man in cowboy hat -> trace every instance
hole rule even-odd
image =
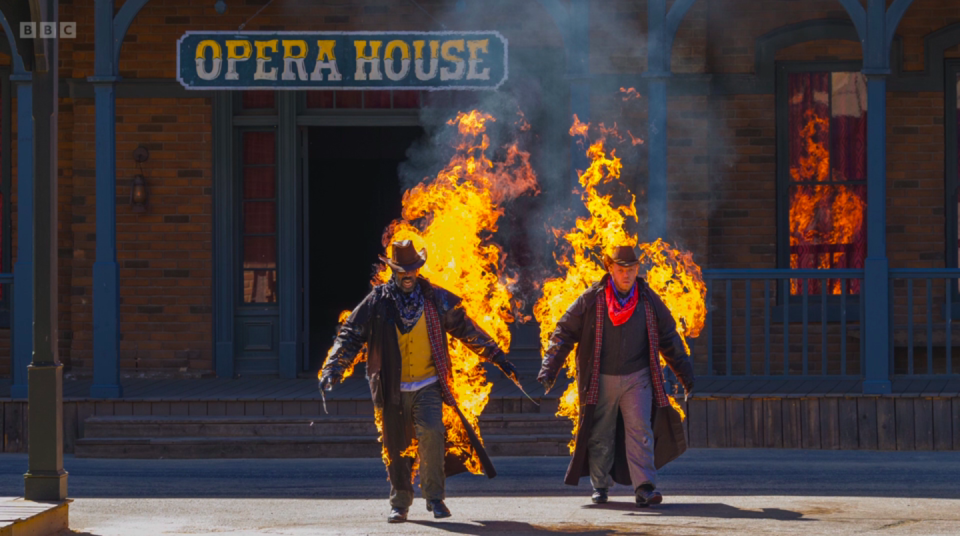
[[[589,476],[594,489],[591,501],[604,504],[608,499],[607,491],[613,481],[633,487],[637,505],[643,507],[660,503],[663,497],[656,489],[657,467],[655,463],[653,413],[655,409],[669,410],[658,354],[662,354],[688,393],[693,387],[693,370],[671,314],[657,294],[639,276],[639,262],[633,246],[621,246],[603,258],[608,274],[584,292],[569,308],[560,320],[546,350],[538,380],[549,391],[572,348],[577,345],[576,372],[580,405],[579,426],[575,440],[575,451],[565,477],[565,483],[576,486],[581,476]],[[664,445],[657,445],[658,460]]]
[[[445,429],[442,419],[442,404],[450,405],[459,416],[486,475],[492,479],[496,472],[477,435],[458,407],[451,390],[452,377],[446,337],[449,333],[509,376],[516,375],[516,369],[506,358],[493,339],[467,317],[458,297],[418,276],[418,270],[426,263],[426,250],[416,251],[411,241],[393,242],[391,258],[379,256],[394,272],[393,278],[386,284],[376,286],[341,326],[321,375],[320,389],[329,390],[342,379],[343,371],[350,366],[365,343],[368,349],[366,373],[375,407],[382,412],[383,422],[382,440],[389,458],[388,474],[391,485],[389,522],[404,522],[413,501],[412,459],[401,455],[415,437],[418,442],[420,481],[427,508],[437,519],[452,515],[444,503],[445,476],[466,471],[464,454],[445,454]]]

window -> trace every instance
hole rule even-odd
[[[247,130],[241,132],[241,216],[242,304],[272,304],[278,302],[277,271],[277,185],[276,162],[277,153],[276,132],[272,130]]]
[[[778,90],[779,213],[778,248],[780,266],[795,269],[863,268],[866,252],[866,182],[867,98],[865,77],[857,70],[838,70],[790,65],[782,68]],[[821,280],[810,279],[806,282],[808,295],[821,295]],[[827,294],[839,295],[842,288],[839,280],[826,280]],[[804,280],[791,280],[791,296],[803,293]],[[845,290],[848,294],[860,294],[860,281],[852,279]]]

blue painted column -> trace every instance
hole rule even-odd
[[[18,195],[17,219],[18,223],[18,241],[17,260],[14,266],[15,282],[13,286],[13,318],[12,353],[13,357],[11,398],[27,398],[27,366],[31,363],[33,348],[32,340],[33,324],[33,248],[34,240],[33,217],[34,179],[33,144],[33,119],[32,76],[28,73],[10,76],[16,85],[17,97],[18,183],[17,187]]]
[[[671,57],[672,45],[680,23],[695,0],[677,0],[667,12],[666,0],[649,0],[647,5],[648,11],[648,54],[647,71],[642,75],[647,81],[648,126],[646,145],[648,152],[648,185],[646,194],[648,211],[647,240],[652,241],[658,238],[668,239],[666,218],[667,210],[668,103],[667,96],[667,86],[671,73]],[[636,185],[635,190],[640,191],[640,185]]]
[[[864,267],[864,284],[861,290],[861,297],[864,301],[865,318],[861,320],[864,330],[866,354],[863,358],[864,378],[862,390],[866,394],[889,394],[891,390],[891,302],[889,278],[889,263],[886,247],[886,81],[890,73],[890,52],[895,30],[913,0],[893,0],[888,9],[886,0],[867,0],[866,10],[858,0],[839,0],[849,14],[861,40],[863,51],[863,73],[867,79],[867,256]]]
[[[90,395],[96,398],[114,398],[123,396],[119,378],[120,329],[119,320],[119,271],[116,252],[116,184],[115,87],[117,83],[114,41],[114,0],[95,0],[95,76],[87,79],[94,84],[95,99],[96,201],[96,249],[93,270],[93,321],[94,379]]]
[[[863,390],[864,394],[887,394],[891,393],[890,341],[889,336],[890,328],[889,263],[886,248],[886,90],[886,73],[869,73],[864,69],[868,82],[867,169],[867,256],[864,267],[865,275],[861,298],[865,300],[865,320],[866,354]]]
[[[670,75],[670,49],[666,45],[666,0],[649,0],[647,5],[648,11],[648,58],[647,71],[642,75],[647,81],[648,126],[646,146],[648,151],[648,185],[646,194],[648,214],[647,241],[651,242],[658,238],[665,238],[666,228],[667,136],[667,81]],[[636,185],[636,191],[640,191],[640,185]]]
[[[300,289],[297,283],[297,251],[300,244],[297,204],[300,200],[297,195],[297,182],[302,178],[297,175],[296,157],[297,157],[296,93],[288,91],[279,91],[278,96],[279,125],[278,130],[280,152],[278,161],[280,226],[279,233],[279,305],[280,313],[279,374],[281,378],[297,378],[298,356],[299,319],[297,306]]]
[[[648,72],[643,75],[649,80],[647,85],[648,105],[648,131],[646,144],[648,151],[648,175],[647,202],[648,212],[647,241],[651,242],[659,238],[667,239],[666,232],[667,190],[667,86],[668,72]]]

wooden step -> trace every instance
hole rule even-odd
[[[381,447],[374,436],[362,436],[286,437],[227,437],[143,438],[139,437],[85,438],[77,440],[75,455],[82,458],[136,458],[143,459],[170,458],[191,459],[214,458],[368,458],[381,456]],[[563,434],[505,435],[488,434],[484,438],[484,445],[491,456],[569,456],[567,445],[570,439],[570,433]]]
[[[87,418],[84,422],[84,439],[129,438],[278,437],[376,436],[377,432],[371,416],[323,416],[275,417],[189,417],[155,416],[98,416]],[[496,414],[480,417],[480,434],[514,435],[569,434],[572,426],[570,420],[545,414]]]

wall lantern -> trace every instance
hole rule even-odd
[[[133,156],[140,169],[140,173],[136,174],[132,180],[130,200],[133,212],[145,212],[147,209],[147,203],[148,197],[145,179],[141,164],[149,159],[149,150],[142,146],[133,151]]]

